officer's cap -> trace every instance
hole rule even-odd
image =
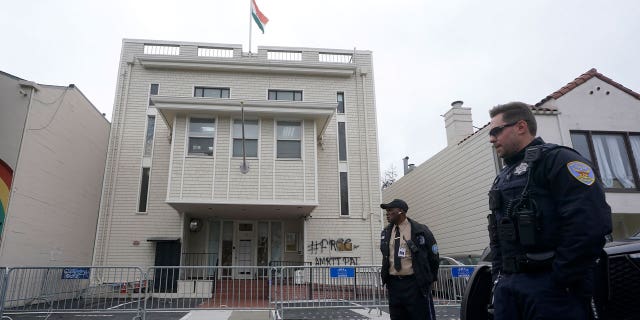
[[[390,202],[386,204],[380,204],[381,209],[396,208],[400,209],[404,212],[407,212],[408,210],[408,206],[406,202],[400,199],[395,199]]]

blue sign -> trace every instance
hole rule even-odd
[[[62,279],[89,279],[90,272],[89,268],[64,268],[62,274]]]
[[[355,277],[355,270],[354,268],[344,267],[331,267],[330,270],[330,277],[333,278],[351,278]]]
[[[451,270],[451,274],[453,278],[468,278],[472,275],[474,271],[474,267],[469,267],[463,266],[465,267],[452,267]]]

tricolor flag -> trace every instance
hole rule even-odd
[[[256,3],[255,0],[251,0],[251,12],[253,19],[264,34],[264,25],[268,24],[269,19],[261,12]]]

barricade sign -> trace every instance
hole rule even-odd
[[[452,267],[451,270],[451,274],[453,278],[468,278],[472,275],[474,271],[474,267],[468,266],[463,266],[459,267]]]
[[[355,277],[355,270],[354,268],[344,267],[331,267],[330,270],[330,277],[333,278],[351,278]]]
[[[62,272],[62,275],[61,279],[89,279],[90,273],[90,269],[88,268],[64,268]]]

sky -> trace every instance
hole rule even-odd
[[[511,101],[537,102],[592,68],[635,91],[640,93],[640,0],[538,0],[528,1],[498,0],[397,0],[393,1],[363,0],[256,0],[263,13],[270,19],[262,35],[254,25],[253,50],[259,45],[371,50],[373,54],[381,172],[394,168],[402,176],[402,157],[418,165],[447,146],[443,115],[455,100],[464,100],[464,107],[471,107],[474,126],[481,127],[489,122],[488,110],[495,105]],[[0,70],[37,83],[57,85],[75,84],[107,118],[111,118],[122,38],[242,44],[248,52],[249,1],[216,0],[144,1],[33,0],[4,2],[0,10]]]

